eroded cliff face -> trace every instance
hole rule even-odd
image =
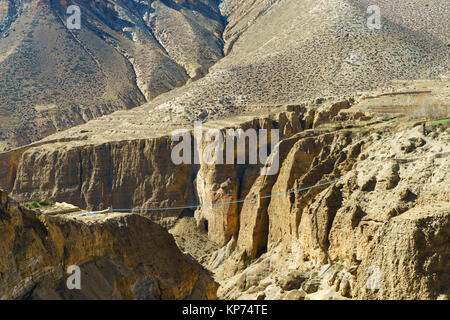
[[[284,195],[259,202],[249,202],[244,204],[240,213],[239,235],[228,244],[235,250],[223,250],[215,255],[211,262],[222,285],[218,296],[223,298],[310,299],[347,298],[370,299],[432,299],[448,297],[449,271],[450,195],[449,184],[449,138],[443,131],[424,131],[422,126],[412,126],[376,133],[365,133],[365,137],[352,137],[348,134],[325,134],[313,138],[299,139],[290,149],[282,164],[278,177],[272,181],[260,177],[251,189],[253,194],[274,194],[338,179],[336,183],[302,192]],[[217,267],[217,260],[224,262]]]
[[[65,201],[87,209],[103,209],[112,206],[116,209],[166,207],[189,205],[222,199],[236,199],[245,195],[261,165],[230,165],[220,166],[187,164],[175,165],[171,158],[172,149],[177,143],[172,140],[170,135],[153,138],[96,143],[89,138],[80,140],[52,140],[29,146],[0,155],[3,170],[0,185],[11,191],[14,198],[20,201],[27,201],[31,199],[48,199],[54,201]],[[311,116],[303,106],[288,106],[275,115],[264,115],[247,119],[237,119],[210,125],[220,127],[224,132],[226,128],[257,129],[261,128],[270,129],[279,127],[281,134],[287,137],[298,131],[302,131],[305,125],[311,126]],[[201,214],[207,216],[211,211],[215,220],[211,221],[212,233],[216,235],[218,242],[226,243],[235,230],[236,223],[231,216],[237,212],[237,206],[228,208],[225,206],[221,208],[229,221],[228,231],[219,231],[220,226],[215,224],[216,211],[203,210]],[[172,220],[183,211],[179,210],[154,212],[150,217],[158,219],[162,217]],[[218,191],[219,196],[211,199],[211,188]]]
[[[222,132],[229,128],[280,129],[280,141],[277,148],[280,161],[279,171],[273,175],[261,175],[261,165],[174,165],[170,155],[175,143],[166,135],[144,139],[95,142],[96,136],[86,135],[84,140],[48,141],[20,152],[3,154],[1,158],[17,165],[16,169],[1,177],[3,184],[12,189],[14,197],[22,201],[46,199],[71,202],[86,208],[140,208],[169,207],[200,204],[223,204],[216,206],[202,206],[194,212],[185,210],[155,211],[141,214],[167,227],[176,226],[172,231],[175,235],[185,232],[177,222],[179,216],[193,216],[185,228],[193,228],[188,236],[177,236],[178,245],[188,252],[214,273],[219,284],[218,297],[228,299],[329,299],[434,299],[447,297],[449,285],[450,181],[448,176],[450,143],[447,129],[443,125],[422,124],[385,111],[382,118],[367,106],[386,106],[386,97],[382,95],[378,97],[338,99],[319,99],[315,102],[274,108],[272,113],[205,123],[204,128],[219,128]],[[194,234],[206,231],[211,245],[205,246],[206,240]]]
[[[232,181],[231,171],[224,166],[203,169],[202,176],[208,176],[213,194],[207,199],[214,202],[214,196],[221,195],[220,200],[243,199],[248,200],[235,208],[231,205],[223,210],[203,209],[196,211],[195,216],[201,226],[206,218],[211,239],[218,241],[223,247],[215,252],[205,265],[213,271],[221,285],[218,292],[219,298],[232,299],[448,299],[449,271],[450,198],[449,161],[450,143],[448,133],[442,126],[392,119],[373,123],[368,113],[358,111],[359,103],[347,102],[324,106],[300,120],[317,129],[286,136],[279,144],[281,164],[279,173],[274,176],[258,175],[258,171],[241,175],[241,197],[233,198],[234,190],[223,183],[225,176]],[[358,119],[348,130],[324,130],[331,120],[339,128],[335,121],[349,118]],[[312,189],[289,193],[289,191],[317,185]],[[327,185],[320,184],[336,181]]]
[[[0,214],[0,299],[181,299],[214,299],[216,295],[217,285],[207,272],[195,261],[181,253],[171,235],[161,227],[145,218],[134,214],[114,214],[107,217],[92,217],[84,215],[49,215],[21,207],[3,191],[1,191]],[[79,265],[81,272],[81,290],[69,290],[66,285],[67,268],[72,265]]]

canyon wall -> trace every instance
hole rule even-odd
[[[194,216],[199,227],[208,233],[209,239],[221,247],[211,258],[210,268],[221,285],[218,292],[220,298],[279,299],[292,296],[332,298],[391,299],[434,299],[448,296],[450,215],[449,198],[449,137],[444,128],[438,125],[430,126],[390,118],[382,121],[361,110],[361,101],[352,98],[343,100],[317,101],[311,104],[285,106],[269,115],[205,123],[203,128],[280,129],[280,141],[277,147],[281,167],[276,175],[262,175],[261,165],[172,164],[171,151],[175,144],[169,136],[95,144],[89,137],[83,141],[53,142],[30,148],[17,157],[12,194],[20,201],[40,200],[67,201],[90,209],[117,208],[143,208],[189,206],[199,203],[207,205],[198,208],[154,211],[141,214],[170,228],[180,216]]]
[[[19,206],[4,191],[0,191],[0,299],[201,299],[214,299],[216,295],[217,285],[205,270],[197,263],[180,252],[172,236],[163,228],[143,217],[131,214],[121,214],[100,219],[62,215],[51,216]],[[81,290],[69,290],[66,286],[67,268],[72,265],[79,265],[81,272]]]
[[[448,298],[449,273],[450,195],[449,164],[449,139],[443,130],[431,131],[413,125],[390,132],[359,133],[366,135],[358,138],[344,133],[328,133],[313,138],[299,139],[293,144],[283,162],[277,179],[259,177],[251,188],[250,195],[278,194],[339,179],[336,183],[303,191],[245,203],[239,215],[239,233],[229,244],[235,250],[230,253],[219,252],[212,261],[221,285],[219,298],[280,299],[296,296],[300,289],[301,297],[326,299],[330,298],[387,299],[425,299]]]
[[[212,201],[202,190],[201,184],[207,183],[207,191],[214,184],[221,184],[234,175],[232,199],[245,196],[247,186],[241,188],[240,183],[251,185],[251,180],[239,178],[242,174],[250,176],[252,171],[259,170],[260,165],[241,165],[211,166],[204,163],[200,165],[190,164],[175,165],[171,159],[171,152],[176,142],[172,141],[171,136],[161,136],[153,138],[92,143],[88,140],[59,141],[49,141],[1,154],[2,169],[1,186],[11,191],[14,198],[20,201],[28,201],[32,199],[47,199],[53,201],[65,201],[87,209],[102,209],[112,206],[117,209],[167,207],[190,205]],[[292,111],[283,111],[274,118],[267,116],[255,117],[243,122],[231,121],[221,126],[244,129],[255,128],[255,129],[280,127],[282,135],[288,136],[297,131],[301,131],[307,117],[304,108],[297,106],[291,106]],[[152,216],[178,217],[182,209],[168,212],[153,212]],[[220,171],[224,174],[220,182]],[[229,235],[222,240],[229,241]],[[224,190],[223,199],[227,197]],[[243,189],[239,194],[237,189]]]

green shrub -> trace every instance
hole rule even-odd
[[[50,202],[46,200],[43,200],[39,202],[39,205],[42,206],[50,206],[51,204]]]

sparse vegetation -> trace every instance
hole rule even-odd
[[[257,259],[258,258],[253,258],[255,259],[248,259],[244,261],[245,268],[246,267],[247,267],[253,264]]]
[[[49,206],[52,204],[47,200],[43,200],[39,202],[39,205],[42,206]]]
[[[24,207],[34,209],[41,207],[45,207],[50,206],[52,205],[50,201],[46,200],[42,200],[40,201],[34,201],[30,203],[26,203],[25,202]]]
[[[443,119],[439,120],[436,120],[432,121],[432,123],[445,124],[449,122],[450,122],[450,119]]]

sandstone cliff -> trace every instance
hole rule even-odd
[[[277,180],[271,183],[271,194],[339,178],[343,179],[329,186],[272,199],[269,203],[244,205],[240,213],[240,226],[233,254],[217,253],[212,262],[217,263],[218,255],[224,263],[215,271],[223,283],[218,296],[229,298],[256,298],[279,299],[292,297],[309,298],[432,299],[448,297],[449,271],[450,196],[449,183],[448,137],[442,133],[424,136],[419,126],[400,133],[373,134],[356,142],[346,136],[326,135],[319,139],[298,140],[284,161]],[[403,147],[421,139],[426,149],[416,147],[406,155]],[[254,192],[266,189],[267,180],[253,186]],[[447,150],[446,157],[440,155],[443,150]],[[324,143],[320,149],[316,147],[318,143]]]
[[[396,104],[411,111],[421,111],[423,107],[422,93],[413,91],[394,94],[366,94],[344,99],[320,99],[310,102],[274,107],[270,112],[206,122],[204,128],[280,129],[280,141],[277,148],[280,158],[280,168],[276,175],[261,175],[261,165],[174,165],[170,157],[174,143],[166,131],[146,139],[147,131],[139,131],[132,127],[115,131],[103,136],[95,130],[63,139],[58,135],[37,145],[3,154],[0,159],[7,170],[2,170],[1,185],[10,189],[15,197],[21,201],[46,199],[71,202],[87,209],[103,209],[112,205],[115,209],[169,207],[200,204],[225,203],[219,206],[206,206],[191,210],[159,210],[140,214],[170,228],[180,246],[214,273],[219,284],[218,297],[229,299],[317,299],[322,298],[345,299],[432,299],[448,297],[449,277],[449,175],[450,137],[445,125],[408,118],[398,112]],[[438,104],[440,112],[448,114],[448,106],[435,103],[442,93],[438,90],[429,92],[429,105]],[[182,216],[190,222],[183,226],[177,218]],[[320,186],[297,192],[290,191],[316,185]],[[412,105],[402,106],[403,101],[411,101]],[[135,139],[124,139],[130,133]]]
[[[49,215],[22,207],[9,197],[6,192],[0,191],[0,299],[215,299],[217,286],[205,270],[193,260],[179,251],[172,237],[161,227],[141,216],[130,214],[118,214],[106,217],[101,216],[88,216],[79,214]],[[69,290],[66,286],[67,268],[72,265],[79,265],[81,272],[81,290]]]

